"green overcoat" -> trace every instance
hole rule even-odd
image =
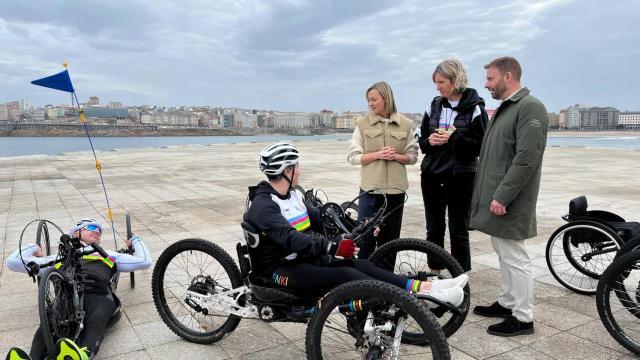
[[[490,121],[483,139],[473,193],[470,212],[470,228],[481,231],[490,235],[506,239],[521,240],[536,236],[536,205],[540,184],[543,155],[545,149],[548,123],[548,116],[544,105],[529,93],[528,88],[522,88],[509,99],[505,100],[498,108]],[[498,216],[490,212],[490,204],[494,199],[506,206],[507,215]]]

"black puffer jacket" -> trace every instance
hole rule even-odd
[[[422,175],[434,175],[476,171],[476,160],[479,154],[483,138],[489,119],[484,107],[484,101],[474,88],[465,89],[457,106],[452,108],[447,99],[440,96],[433,98],[430,113],[425,112],[421,126],[421,135],[418,142],[422,151],[425,155],[421,164]],[[456,111],[457,115],[453,121],[456,130],[451,135],[447,143],[440,146],[433,146],[429,144],[428,138],[438,127],[443,107]],[[475,111],[477,106],[480,111]]]

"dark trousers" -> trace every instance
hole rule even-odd
[[[378,280],[390,283],[400,287],[405,288],[408,279],[378,267],[367,260],[359,259],[346,259],[344,260],[337,260],[327,264],[300,262],[292,262],[288,264],[284,264],[276,269],[273,273],[271,279],[267,278],[266,281],[270,281],[280,286],[284,286],[307,293],[314,294],[323,294],[330,289],[347,282],[357,280]]]
[[[435,175],[421,175],[421,184],[427,228],[427,240],[444,248],[445,222],[445,212],[448,208],[448,219],[451,244],[451,254],[460,264],[464,271],[469,271],[471,267],[468,224],[469,225],[470,207],[475,173],[460,173],[459,174]],[[429,259],[429,268],[440,271],[444,266],[433,259]]]
[[[107,325],[116,310],[116,304],[114,300],[110,295],[93,294],[85,294],[84,299],[84,308],[85,312],[84,329],[76,343],[80,348],[85,347],[89,350],[91,354],[96,354],[104,337]],[[39,327],[33,337],[30,353],[30,357],[35,360],[43,359],[48,355],[41,327]]]
[[[391,240],[399,239],[400,235],[405,197],[405,194],[393,194],[395,195],[386,194],[387,206],[384,215],[388,214],[389,212],[393,211],[392,215],[388,217],[382,225],[379,234],[375,237],[371,234],[359,244],[360,249],[358,257],[362,259],[367,259],[376,248]],[[384,196],[379,194],[374,194],[366,193],[358,199],[358,221],[371,217],[384,205]],[[360,190],[361,195],[364,192]]]

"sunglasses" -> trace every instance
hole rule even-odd
[[[101,231],[99,227],[95,225],[92,224],[85,226],[83,229],[93,232],[96,232],[101,233]]]

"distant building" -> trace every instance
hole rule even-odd
[[[253,128],[257,127],[257,114],[246,112],[235,112],[233,121],[234,127],[247,128]]]
[[[24,112],[30,110],[30,108],[29,103],[27,98],[25,98],[21,101],[20,106],[20,110],[22,110]]]
[[[124,119],[128,118],[129,114],[127,109],[114,109],[99,107],[89,107],[84,109],[85,116],[88,118],[107,118]]]
[[[572,106],[571,106],[565,110],[566,115],[565,118],[565,122],[566,128],[572,130],[576,130],[581,129],[581,119],[580,112],[588,108],[582,104],[577,104]]]
[[[566,129],[566,109],[565,111],[564,109],[560,111],[559,116],[559,129]]]
[[[551,129],[559,129],[559,114],[553,112],[549,112],[551,113],[548,113],[548,120],[549,120],[548,124],[548,128]]]
[[[619,111],[612,107],[591,107],[580,111],[581,130],[605,130],[618,128],[618,121]]]
[[[122,103],[120,102],[109,102],[109,103],[108,107],[114,109],[118,109],[122,108]]]
[[[4,105],[0,105],[0,123],[4,123],[8,122],[8,111],[6,106]]]
[[[29,115],[31,124],[32,123],[43,123],[45,119],[45,110],[41,108],[36,108],[38,109],[33,109],[29,110]]]
[[[335,124],[335,128],[340,129],[354,129],[356,124],[356,120],[366,114],[365,112],[353,112],[347,111],[341,113],[337,116]]]
[[[99,97],[95,96],[91,96],[89,99],[88,105],[91,106],[98,106],[99,104]]]
[[[234,114],[229,112],[228,114],[225,110],[225,114],[221,115],[223,118],[222,126],[225,128],[229,128],[233,127],[234,121]]]
[[[307,128],[311,127],[311,117],[309,113],[297,112],[278,112],[274,114],[273,127],[278,128]]]
[[[626,130],[640,130],[640,112],[619,112],[618,125]]]
[[[333,111],[329,110],[321,110],[319,114],[319,118],[318,123],[319,127],[335,127],[335,121],[332,121],[335,119],[335,115],[336,115]]]
[[[140,124],[145,125],[152,125],[156,124],[155,119],[155,115],[153,112],[149,111],[140,111],[139,115],[140,123]]]

